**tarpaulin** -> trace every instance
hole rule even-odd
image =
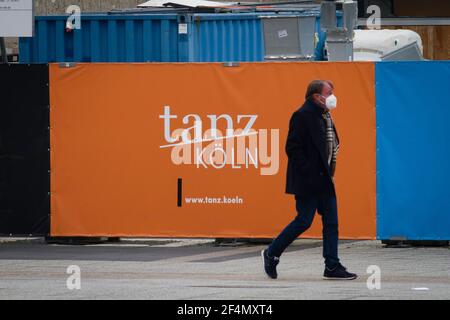
[[[375,238],[375,193],[375,121],[374,64],[370,63],[245,63],[230,67],[215,63],[174,64],[79,64],[65,69],[54,63],[50,67],[51,131],[51,236],[137,236],[271,238],[296,216],[294,196],[285,194],[286,157],[284,147],[290,115],[303,103],[307,84],[314,79],[330,79],[334,84],[339,106],[332,113],[341,141],[336,176],[341,238]],[[320,216],[316,216],[314,224],[303,237],[321,237]]]
[[[34,65],[0,64],[0,224],[0,235],[47,235],[50,229],[49,218],[49,208],[50,204],[49,187],[50,180],[49,171],[49,110],[48,65]]]
[[[434,61],[432,62],[385,62],[376,64],[376,103],[377,131],[377,238],[382,239],[435,240],[450,240],[450,172],[449,168],[450,158],[450,142],[449,135],[450,103],[447,98],[450,85],[450,61]]]

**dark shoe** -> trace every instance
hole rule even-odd
[[[261,253],[263,264],[264,269],[267,276],[272,279],[276,279],[277,277],[277,272],[276,267],[279,262],[279,258],[277,257],[272,257],[268,256],[268,250],[266,249],[261,251]]]
[[[357,275],[353,273],[348,272],[345,267],[340,264],[333,269],[330,269],[326,267],[324,273],[323,278],[327,280],[353,280],[357,278]]]

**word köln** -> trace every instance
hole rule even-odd
[[[178,115],[171,113],[170,106],[164,106],[164,113],[158,117],[164,121],[164,138],[166,143],[159,148],[171,148],[171,161],[177,165],[194,165],[198,168],[210,168],[221,169],[227,167],[233,169],[247,169],[252,168],[259,169],[261,175],[273,175],[277,173],[279,168],[279,129],[257,129],[253,128],[259,115],[237,115],[234,119],[230,114],[207,115],[208,120],[204,121],[198,114],[187,114],[180,118],[187,127],[179,128],[172,128],[173,120],[178,119]],[[225,134],[218,127],[219,120],[225,127]]]

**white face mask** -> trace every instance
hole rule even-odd
[[[336,108],[337,106],[337,97],[332,94],[325,99],[325,103],[328,110],[331,110]]]

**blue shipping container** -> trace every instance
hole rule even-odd
[[[206,13],[188,14],[184,13],[154,14],[86,14],[81,16],[81,28],[66,32],[66,23],[68,16],[35,16],[35,36],[31,38],[19,38],[19,59],[21,63],[76,62],[210,62],[233,61],[264,61],[264,38],[261,17],[278,15],[312,16],[316,17],[316,31],[323,40],[323,34],[320,30],[320,13],[315,12],[282,12],[226,13],[214,14]],[[319,46],[323,46],[322,40]]]

